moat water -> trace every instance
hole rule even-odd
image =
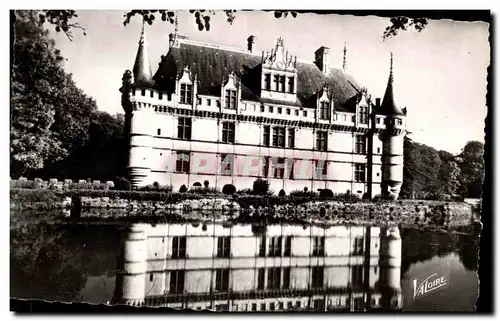
[[[383,226],[337,226],[326,228],[287,224],[263,226],[244,224],[229,226],[214,222],[149,224],[133,225],[126,223],[85,223],[43,220],[43,215],[16,215],[11,213],[10,276],[10,298],[68,302],[139,304],[146,306],[234,311],[261,311],[272,312],[292,310],[337,311],[474,311],[478,294],[477,259],[478,236],[471,232],[458,234],[412,229],[387,228]],[[147,243],[138,250],[137,239]],[[142,231],[142,236],[137,238],[137,230]]]

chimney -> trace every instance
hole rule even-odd
[[[321,46],[315,53],[315,63],[322,72],[323,74],[327,75],[329,72],[329,50],[331,50],[327,47]]]
[[[247,42],[247,48],[249,52],[253,52],[253,46],[255,42],[255,39],[256,37],[252,35],[248,37]]]

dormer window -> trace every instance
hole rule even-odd
[[[280,84],[279,89],[280,92],[285,92],[286,77],[284,76],[280,76],[279,79]]]
[[[180,97],[180,103],[185,104],[191,104],[192,102],[192,85],[190,84],[181,84]]]
[[[368,108],[366,107],[360,107],[359,110],[359,123],[363,124],[367,124],[368,122]]]
[[[329,120],[330,118],[330,113],[329,102],[326,102],[324,101],[320,103],[320,117],[318,117],[322,120]]]
[[[272,90],[271,89],[271,75],[268,73],[264,75],[264,89],[268,91]]]
[[[274,77],[273,81],[274,85],[273,87],[275,91],[279,91],[279,75],[274,75]]]
[[[288,77],[288,93],[293,93],[294,91],[294,77]]]
[[[225,93],[225,108],[230,109],[236,109],[236,90],[226,90]]]

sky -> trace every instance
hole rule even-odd
[[[422,32],[410,31],[402,32],[395,37],[382,41],[383,30],[390,24],[388,18],[367,16],[299,14],[296,18],[291,17],[275,19],[273,13],[256,11],[248,12],[236,12],[236,18],[231,26],[222,12],[217,12],[211,19],[211,31],[198,31],[194,17],[186,11],[179,11],[179,33],[194,40],[246,49],[246,40],[250,34],[256,36],[255,47],[258,51],[274,49],[278,37],[283,37],[285,49],[302,60],[313,61],[315,51],[322,46],[330,47],[330,66],[341,68],[344,42],[347,44],[347,69],[360,85],[365,86],[373,97],[382,98],[388,81],[390,52],[394,54],[394,89],[396,103],[408,110],[407,128],[414,141],[456,154],[470,140],[484,141],[484,121],[487,114],[486,102],[487,68],[490,63],[490,54],[488,24],[483,22],[460,22],[448,20],[431,20]],[[122,112],[119,89],[124,71],[133,67],[141,30],[141,19],[135,16],[129,25],[123,26],[125,10],[113,11],[78,11],[78,22],[86,28],[86,37],[78,30],[74,30],[74,38],[72,42],[63,34],[50,33],[56,41],[56,46],[65,58],[65,70],[72,74],[77,85],[96,100],[99,109],[113,114]],[[146,25],[149,55],[153,73],[157,70],[160,56],[168,53],[168,34],[174,31],[174,26],[159,19],[151,26]]]

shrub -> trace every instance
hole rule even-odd
[[[286,195],[285,191],[282,189],[281,189],[278,195],[280,197],[285,197]]]
[[[157,191],[158,189],[159,191],[160,185],[156,180],[153,184],[153,186]]]
[[[115,186],[114,189],[117,190],[131,190],[132,188],[132,186],[130,182],[127,178],[123,177],[117,177],[114,181]]]
[[[306,193],[308,192],[308,187],[307,186],[305,187],[304,188],[303,190],[305,194]]]
[[[253,184],[253,193],[257,195],[264,195],[268,194],[269,190],[269,183],[267,180],[259,179],[261,178],[257,179],[256,179]]]
[[[181,193],[186,193],[188,190],[186,186],[186,185],[183,184],[180,188],[179,191]]]
[[[208,188],[209,186],[209,181],[207,180],[205,180],[204,183],[203,182],[205,188]]]
[[[326,199],[332,199],[334,196],[333,192],[331,191],[333,190],[327,189],[322,189],[319,194],[320,197]]]
[[[202,187],[202,184],[199,182],[195,182],[193,185],[193,187]]]
[[[231,195],[236,193],[236,187],[234,185],[230,184],[225,184],[222,189],[222,193],[226,195]]]

